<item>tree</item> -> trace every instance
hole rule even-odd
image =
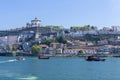
[[[83,54],[83,50],[81,50],[80,49],[79,54]]]
[[[50,46],[51,43],[54,42],[54,41],[50,39],[45,39],[47,40],[43,40],[42,39],[41,44],[45,44],[49,46]]]
[[[33,54],[36,55],[38,55],[39,54],[41,50],[39,46],[37,45],[33,45],[31,49]]]
[[[46,27],[50,28],[55,31],[60,31],[64,29],[63,26],[59,26],[49,25],[50,26],[46,26]]]
[[[13,50],[13,46],[12,45],[8,45],[8,50],[12,51]]]
[[[71,27],[71,30],[76,31],[84,31],[92,29],[91,28],[91,26],[90,25],[87,25],[83,26],[77,26]]]
[[[100,41],[100,40],[102,36],[95,35],[87,34],[86,33],[85,38],[88,42],[89,41],[96,41],[94,42]]]
[[[67,42],[66,38],[63,36],[58,36],[57,38],[56,36],[56,41],[60,43],[66,44]]]

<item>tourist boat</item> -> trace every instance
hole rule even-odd
[[[22,56],[19,56],[15,59],[20,60],[24,60],[26,59]]]
[[[47,56],[45,56],[42,54],[38,56],[38,59],[49,59],[49,57]]]
[[[93,56],[88,56],[86,60],[89,61],[105,61],[105,59],[101,59],[100,57],[96,56],[95,56],[91,55]]]

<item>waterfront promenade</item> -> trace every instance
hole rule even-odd
[[[44,56],[55,57],[87,57],[91,55],[96,55],[100,57],[120,57],[120,54],[114,54],[116,53],[112,54],[113,53],[109,54],[44,54]],[[5,57],[12,56],[10,57],[14,56],[12,57],[17,56],[23,56],[32,57],[36,57],[39,55],[34,55],[34,54],[27,52],[22,52],[24,51],[21,52],[10,51],[6,52],[0,52],[0,56],[7,56]]]

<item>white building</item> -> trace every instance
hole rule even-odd
[[[66,54],[79,54],[77,53],[81,50],[79,49],[64,49],[63,53]]]
[[[31,23],[26,23],[26,27],[41,27],[41,20],[40,20],[37,18],[33,19],[35,20],[31,20]]]
[[[62,54],[62,50],[63,52],[62,48],[58,48],[57,50],[56,48],[56,53],[58,54]]]
[[[39,20],[36,18],[33,20],[31,20],[31,27],[40,27],[41,25],[41,20]]]
[[[99,33],[95,30],[89,30],[87,31],[82,31],[72,32],[71,31],[69,35],[74,37],[78,37],[83,36],[87,34],[92,34],[97,35]]]

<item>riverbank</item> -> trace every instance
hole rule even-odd
[[[120,54],[81,54],[77,55],[73,54],[53,54],[55,55],[51,54],[45,54],[45,56],[54,57],[87,57],[91,55],[95,55],[101,57],[120,57]]]
[[[96,55],[100,57],[120,57],[120,54],[114,54],[116,53],[112,54],[113,53],[109,54],[44,54],[44,56],[53,57],[87,57],[91,55]],[[35,55],[31,53],[32,54],[25,52],[3,52],[1,53],[0,51],[0,56],[22,56],[33,57],[37,57],[39,55]]]

